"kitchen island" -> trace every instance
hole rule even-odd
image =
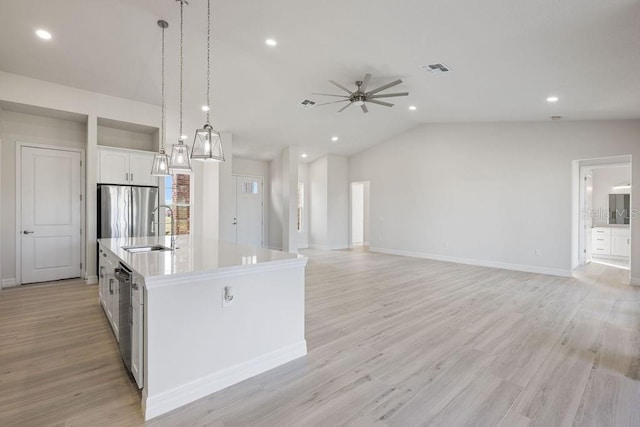
[[[304,271],[307,259],[299,255],[208,239],[180,236],[175,250],[167,250],[171,245],[169,237],[99,239],[100,261],[100,300],[118,338],[117,309],[123,311],[122,298],[114,295],[114,279],[121,270],[132,270],[131,339],[132,374],[142,389],[142,406],[145,419],[152,418],[280,365],[305,355],[307,350],[304,335]],[[163,245],[165,250],[146,251],[146,246]]]

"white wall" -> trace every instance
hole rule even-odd
[[[572,216],[572,160],[631,154],[636,159],[640,159],[640,121],[620,121],[460,124],[431,124],[421,126],[350,158],[350,181],[370,181],[370,244],[373,250],[559,274],[571,274],[571,237],[575,227]],[[632,254],[640,254],[640,227],[633,227]],[[640,256],[634,256],[632,262],[632,277],[640,279]],[[633,180],[640,183],[640,162],[633,165]],[[640,196],[640,188],[633,188],[632,205],[637,207]]]
[[[138,132],[135,132],[98,125],[98,137],[97,144],[101,145],[122,148],[134,149],[148,151],[155,151],[158,137],[152,133],[147,134]]]
[[[349,185],[348,160],[343,157],[335,155],[328,155],[317,160],[310,164],[309,169],[310,215],[310,246],[321,249],[340,249],[349,247],[349,211],[350,189]]]
[[[270,163],[266,161],[234,157],[233,160],[233,175],[258,176],[263,178],[263,199],[264,203],[263,212],[263,239],[265,246],[269,246],[269,224],[270,202],[271,192],[270,185]]]
[[[270,162],[269,167],[269,179],[270,183],[269,200],[269,216],[268,247],[277,250],[282,250],[283,245],[282,241],[283,233],[282,229],[283,225],[283,201],[282,188],[283,184],[282,167],[282,158],[279,156]]]
[[[309,216],[310,218],[309,209],[310,205],[309,188],[309,165],[306,163],[300,163],[298,166],[298,181],[303,184],[303,188],[304,194],[302,222],[302,230],[298,231],[298,248],[308,248],[309,244],[309,231],[310,225]]]
[[[15,267],[16,263],[15,243],[17,226],[15,213],[16,205],[16,142],[50,145],[78,148],[85,148],[87,137],[86,123],[51,118],[3,110],[1,122],[2,134],[1,132],[2,169],[0,194],[2,223],[0,231],[1,235],[2,257],[2,279],[10,281],[16,277]]]
[[[609,202],[609,194],[630,194],[630,189],[613,189],[614,186],[630,183],[630,178],[631,172],[630,167],[608,167],[604,168],[593,168],[592,173],[593,178],[592,203],[593,211],[599,213],[594,218],[593,225],[606,225],[608,222]]]

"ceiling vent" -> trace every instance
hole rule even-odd
[[[558,115],[553,115],[555,116],[550,116],[550,119],[554,121],[562,120],[565,117]]]
[[[440,63],[435,64],[420,66],[421,69],[430,73],[437,74],[446,73],[452,71],[452,69],[444,64]]]
[[[316,104],[316,102],[306,99],[304,99],[299,105],[300,107],[305,109],[309,109],[313,108]]]

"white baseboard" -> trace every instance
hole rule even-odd
[[[86,280],[86,283],[89,285],[93,285],[98,283],[98,276],[88,276]]]
[[[398,250],[392,249],[374,247],[370,247],[369,250],[375,252],[419,258],[470,265],[509,270],[549,275],[565,277],[572,277],[572,271],[568,270],[519,264],[515,264],[493,261],[466,258],[419,252]]]
[[[640,278],[630,278],[630,285],[635,286],[640,286]]]
[[[148,396],[146,387],[143,391],[142,406],[145,420],[148,420],[199,399],[242,381],[291,361],[307,354],[306,340],[297,343],[203,377],[191,382],[153,396]]]
[[[309,248],[311,249],[324,250],[328,251],[333,250],[349,249],[349,245],[345,246],[341,245],[337,246],[324,245],[316,244],[309,244]]]
[[[6,288],[18,286],[15,278],[9,278],[7,279],[2,279],[0,286],[2,288]]]

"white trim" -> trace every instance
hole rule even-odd
[[[16,279],[14,278],[9,278],[7,279],[2,279],[2,280],[0,284],[0,288],[3,288],[1,289],[17,286]]]
[[[330,251],[331,250],[337,250],[348,249],[351,247],[347,246],[341,245],[332,246],[328,245],[312,244],[310,243],[308,247],[308,248],[313,249]]]
[[[145,419],[148,420],[235,384],[306,355],[307,351],[306,340],[302,341],[211,374],[191,382],[153,396],[148,396],[146,387],[142,392],[142,409]]]
[[[88,285],[94,285],[98,283],[98,277],[97,275],[95,276],[88,276],[86,279],[87,286]]]
[[[87,274],[86,243],[87,230],[85,213],[86,211],[86,190],[85,173],[86,163],[85,148],[59,146],[48,144],[38,144],[15,141],[15,188],[16,192],[15,199],[16,203],[15,208],[15,222],[14,226],[16,231],[15,242],[15,286],[22,284],[21,269],[21,243],[22,215],[21,202],[22,189],[21,170],[22,163],[21,151],[23,147],[79,153],[81,162],[80,173],[80,189],[82,198],[82,202],[80,206],[80,226],[82,230],[80,237],[80,262],[82,266],[80,273],[82,277]]]
[[[629,284],[633,286],[640,286],[640,278],[630,278]]]
[[[518,271],[541,274],[565,277],[572,277],[572,272],[568,269],[561,269],[535,266],[520,264],[514,264],[495,261],[483,260],[450,256],[420,252],[408,251],[391,249],[374,247],[370,247],[368,251],[374,252],[419,258],[478,266],[508,270]]]

